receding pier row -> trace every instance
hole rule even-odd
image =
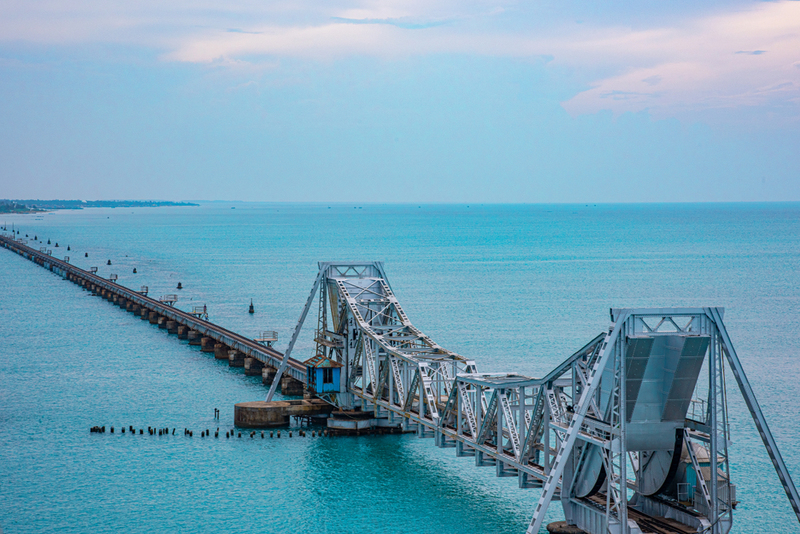
[[[178,309],[90,272],[53,257],[47,253],[36,250],[26,245],[24,240],[17,241],[5,236],[0,236],[0,244],[6,248],[130,312],[187,341],[192,345],[200,345],[204,352],[213,352],[216,358],[228,360],[230,367],[244,367],[246,375],[261,375],[264,383],[271,386],[276,374],[276,370],[284,358],[282,353],[220,326]],[[279,380],[279,384],[282,394],[290,396],[302,396],[307,378],[306,368],[303,363],[290,358]],[[287,423],[289,415],[296,415],[292,412],[285,414],[271,414],[277,424]],[[310,409],[303,412],[312,415],[320,410]]]

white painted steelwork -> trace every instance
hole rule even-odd
[[[390,287],[381,262],[366,263],[321,263],[316,279],[267,399],[271,398],[314,301],[318,298],[319,312],[315,334],[316,352],[343,365],[340,391],[320,396],[340,409],[373,412],[371,424],[396,425],[433,439],[438,447],[455,447],[457,456],[474,456],[476,466],[494,466],[497,476],[517,476],[520,488],[542,488],[527,533],[539,533],[550,501],[560,498],[567,521],[590,533],[691,532],[729,533],[735,500],[727,448],[729,440],[723,372],[726,361],[734,375],[795,513],[800,520],[799,498],[723,324],[721,308],[611,309],[612,325],[542,379],[511,373],[478,373],[476,363],[438,345],[411,323]],[[688,480],[694,480],[693,503],[678,502],[678,486],[685,495]],[[698,417],[694,408],[704,403],[708,409]]]

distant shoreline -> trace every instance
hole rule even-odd
[[[185,206],[199,206],[199,204],[187,202],[153,201],[93,201],[71,200],[20,200],[0,199],[0,214],[22,214],[39,213],[60,210],[76,210],[88,208],[119,208]]]

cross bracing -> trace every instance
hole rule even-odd
[[[381,263],[369,263],[323,263],[285,355],[287,360],[315,298],[319,299],[318,325],[315,334],[316,352],[343,365],[342,384],[338,393],[319,395],[341,409],[372,413],[376,424],[393,425],[433,439],[438,447],[454,447],[458,456],[473,457],[476,467],[493,466],[498,477],[516,477],[520,488],[540,488],[528,533],[539,533],[551,500],[560,500],[567,522],[591,533],[686,532],[728,533],[737,497],[730,475],[729,432],[724,374],[727,367],[734,376],[791,505],[800,520],[799,496],[748,382],[722,320],[721,308],[611,309],[612,326],[574,353],[541,379],[514,373],[480,373],[475,362],[444,348],[412,324],[391,289]],[[702,406],[699,415],[688,408]]]

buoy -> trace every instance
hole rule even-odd
[[[121,429],[122,434],[125,434],[126,430],[124,427]]]
[[[70,251],[71,250],[69,245],[68,244],[67,250]]]
[[[133,268],[133,274],[136,274],[137,273],[137,269],[135,268]]]
[[[143,429],[140,429],[140,435],[143,435]]]
[[[55,245],[55,247],[59,247],[58,242],[56,242]]]
[[[51,244],[51,240],[50,242],[49,238],[47,244]]]
[[[219,431],[215,432],[215,438],[218,438],[219,436],[219,432],[217,432]]]
[[[85,255],[86,258],[88,258],[88,252],[86,252]]]
[[[112,265],[110,258],[108,261],[107,259],[107,265]]]
[[[34,239],[37,240],[38,240],[38,236],[35,235]],[[4,229],[5,231],[5,228]]]
[[[177,289],[180,289],[178,290],[182,289],[182,285],[181,282],[178,282],[177,287]]]
[[[251,302],[249,308],[249,312],[250,314],[254,314],[254,305],[252,300],[251,298]]]
[[[229,438],[229,432],[226,431],[226,438]]]
[[[112,427],[114,426],[110,427],[110,433],[114,433],[114,427]]]

